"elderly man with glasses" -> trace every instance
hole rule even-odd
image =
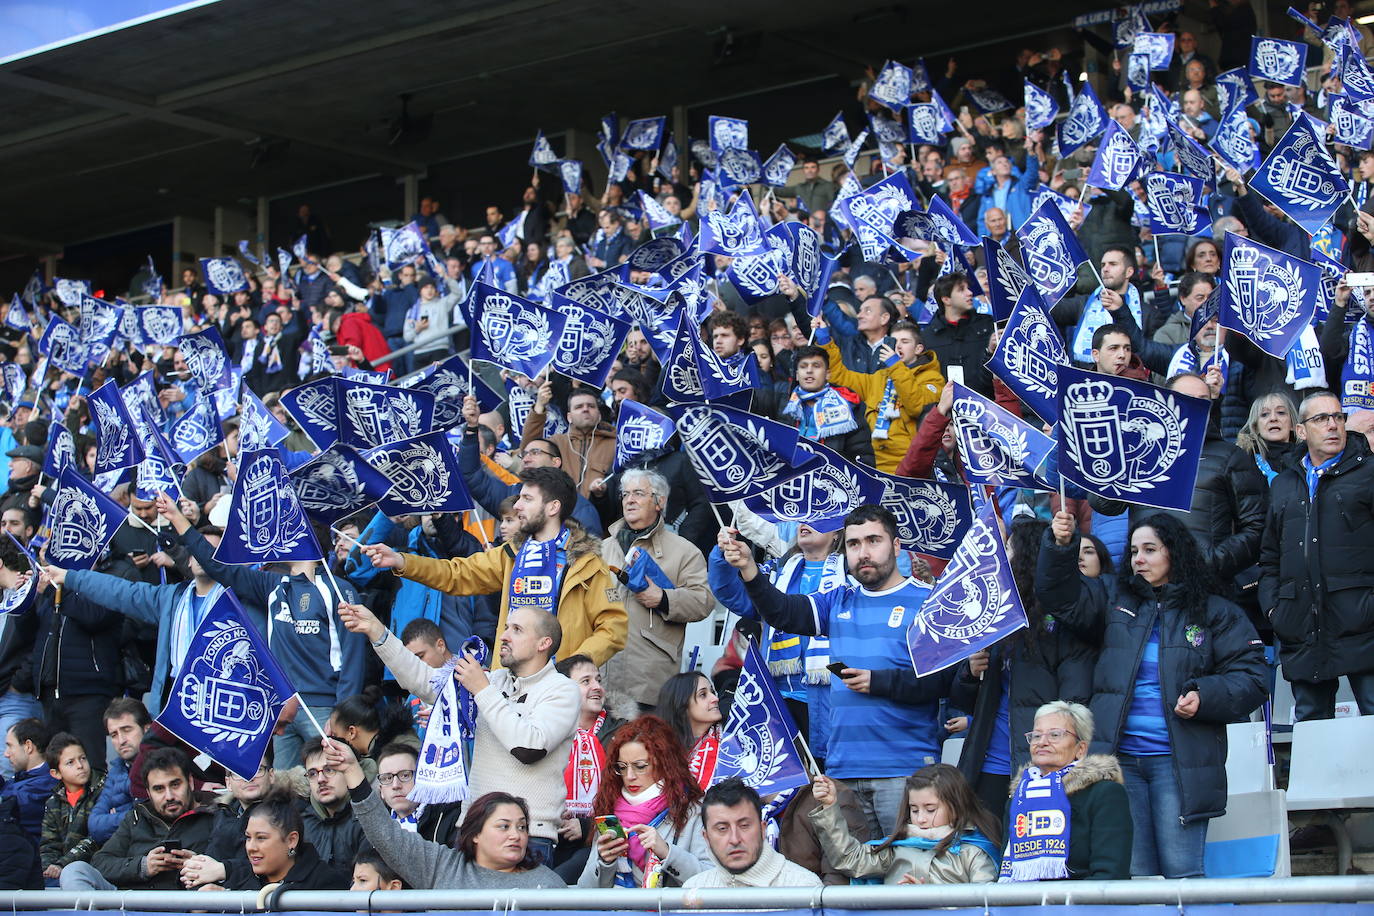
[[[651,710],[663,681],[679,671],[686,624],[706,618],[714,606],[714,599],[707,585],[707,566],[699,548],[667,527],[663,516],[669,493],[668,479],[653,470],[629,469],[619,477],[622,517],[611,525],[608,536],[601,541],[601,557],[621,582],[617,599],[623,602],[630,623],[625,647],[605,664],[606,683],[634,698],[645,712]]]
[[[1361,715],[1374,715],[1374,551],[1374,458],[1365,435],[1348,429],[1342,401],[1329,390],[1308,394],[1299,408],[1297,433],[1307,452],[1297,464],[1280,472],[1271,483],[1270,506],[1260,553],[1259,600],[1278,638],[1283,674],[1293,685],[1296,720],[1333,718],[1339,676],[1348,676]]]

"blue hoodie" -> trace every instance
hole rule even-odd
[[[59,781],[52,777],[45,762],[36,767],[18,774],[0,789],[0,797],[14,799],[18,808],[18,818],[21,825],[36,843],[40,841],[43,812],[47,801]]]
[[[269,647],[305,703],[311,706],[331,706],[362,691],[368,648],[366,637],[348,632],[337,612],[337,602],[357,603],[357,592],[346,582],[339,583],[340,593],[322,571],[314,582],[303,575],[286,575],[248,567],[222,564],[213,558],[214,549],[196,529],[189,529],[181,538],[207,573],[233,591],[246,610],[266,616],[266,634]]]

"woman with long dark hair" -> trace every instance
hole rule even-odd
[[[244,833],[244,847],[251,871],[239,871],[226,883],[231,890],[256,890],[271,884],[280,884],[292,890],[347,890],[350,880],[322,859],[311,844],[305,840],[304,826],[296,800],[287,788],[278,788],[248,808]],[[200,889],[212,889],[212,885]]]
[[[1022,736],[1031,729],[1037,708],[1058,699],[1086,703],[1091,696],[1096,650],[1046,613],[1034,596],[1035,572],[1048,522],[1021,517],[1010,524],[1007,550],[1013,577],[1030,625],[962,664],[951,691],[951,706],[973,712],[958,766],[981,801],[1000,820],[1004,814],[1010,776],[1030,760],[1030,752]]]
[[[607,750],[607,765],[592,809],[599,836],[578,882],[579,887],[635,887],[680,886],[686,878],[716,865],[702,831],[699,801],[703,793],[689,771],[680,739],[663,719],[647,714],[618,728]]]
[[[719,700],[713,682],[699,671],[678,673],[667,680],[660,689],[655,711],[677,737],[687,757],[690,773],[702,791],[710,785],[718,756],[722,717]]]
[[[1211,565],[1181,520],[1160,512],[1132,522],[1127,563],[1119,572],[1117,593],[1110,598],[1101,583],[1077,575],[1079,541],[1071,514],[1059,512],[1042,549],[1036,579],[1036,596],[1044,611],[1100,649],[1094,672],[1091,708],[1097,728],[1091,751],[1118,757],[1134,823],[1131,873],[1138,876],[1201,877],[1208,820],[1226,813],[1226,723],[1244,720],[1265,699],[1267,675],[1261,642],[1242,609],[1216,594]]]

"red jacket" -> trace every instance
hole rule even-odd
[[[943,436],[950,419],[937,408],[931,408],[923,418],[905,456],[898,465],[895,473],[900,476],[928,479],[933,478],[935,461],[941,449]],[[995,403],[1019,417],[1023,416],[1021,403],[1012,390],[999,379],[994,378]],[[963,472],[962,463],[956,453],[955,462],[962,476]]]
[[[389,353],[391,349],[382,333],[373,323],[370,314],[363,312],[350,312],[341,317],[336,338],[337,343],[342,346],[358,346],[375,370],[384,371],[390,367],[390,362],[378,363],[377,359]]]

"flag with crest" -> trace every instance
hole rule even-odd
[[[1311,118],[1298,116],[1255,173],[1249,178],[1248,186],[1282,211],[1312,236],[1327,224],[1345,201],[1350,189],[1328,150],[1324,136],[1318,132]]]
[[[992,485],[1054,490],[1055,486],[1047,482],[1043,469],[1055,446],[1054,441],[1024,420],[972,390],[956,382],[950,420],[954,425],[964,472],[970,481]]]
[[[668,412],[674,418],[678,434],[711,501],[724,503],[762,493],[809,469],[816,457],[799,447],[800,433],[795,428],[724,405],[697,403],[668,405]]]
[[[1322,273],[1317,265],[1228,231],[1226,235],[1220,301],[1220,326],[1240,332],[1271,356],[1284,359],[1304,330],[1311,324],[1322,294]]]
[[[807,785],[811,779],[807,765],[798,749],[802,736],[775,685],[774,679],[751,639],[746,649],[733,702],[720,739],[718,758],[712,777],[713,784],[736,777],[763,795],[774,794]]]
[[[238,475],[232,492],[229,513],[222,539],[214,554],[220,562],[238,565],[299,561],[320,560],[323,555],[301,502],[277,453],[273,451],[239,452]]]
[[[59,474],[56,484],[56,495],[48,507],[47,522],[50,532],[46,548],[48,561],[65,569],[90,569],[104,552],[107,545],[127,518],[127,510],[106,496],[77,472],[74,466],[69,466]]]
[[[368,451],[363,456],[370,465],[391,481],[392,487],[378,504],[378,510],[389,517],[417,513],[459,512],[471,509],[474,504],[462,478],[457,449],[445,432],[433,432],[412,439],[390,443]]]

